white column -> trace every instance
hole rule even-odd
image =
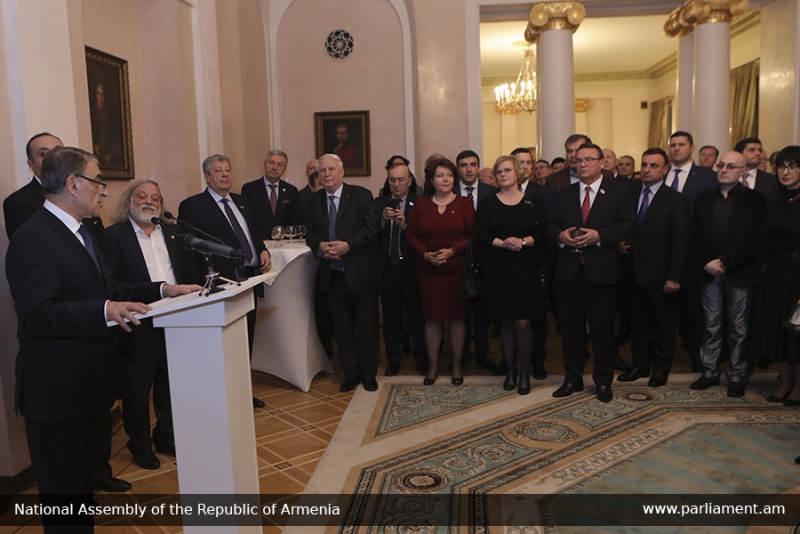
[[[721,21],[697,24],[695,31],[695,98],[694,102],[695,116],[694,138],[696,146],[713,145],[723,153],[730,149],[730,22]]]
[[[679,36],[678,51],[677,78],[676,83],[677,107],[677,122],[676,127],[672,130],[694,131],[693,118],[693,104],[695,45],[695,35],[692,33]]]
[[[540,35],[537,53],[537,76],[539,80],[537,111],[540,126],[539,149],[540,157],[549,160],[564,156],[564,141],[575,132],[575,99],[572,31],[567,29],[554,29],[543,31]]]

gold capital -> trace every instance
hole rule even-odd
[[[667,21],[664,26],[664,31],[667,36],[672,37],[677,37],[690,34],[694,30],[694,25],[685,19],[687,13],[683,6],[672,11],[669,16]]]
[[[683,6],[673,11],[669,16],[664,26],[664,32],[671,37],[685,35],[692,32],[698,24],[721,22],[730,22],[732,18],[746,13],[749,8],[749,0],[687,0]]]
[[[535,4],[531,11],[527,28],[525,32],[525,39],[532,44],[538,42],[540,33],[547,30],[556,29],[567,29],[575,32],[586,15],[585,7],[579,1],[557,1],[555,2],[542,2]]]

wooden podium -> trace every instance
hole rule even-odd
[[[153,303],[153,310],[145,316],[153,317],[154,325],[165,329],[180,494],[260,494],[259,489],[246,316],[254,307],[253,287],[269,279],[273,274],[268,273],[245,280],[240,286],[228,285],[221,291],[203,298],[196,293]],[[261,526],[216,526],[213,532],[238,533],[261,533]],[[209,527],[187,526],[185,532],[209,532]]]

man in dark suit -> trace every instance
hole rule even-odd
[[[144,319],[139,327],[120,337],[121,370],[120,391],[123,408],[123,424],[129,439],[127,445],[136,464],[143,469],[157,469],[161,463],[152,450],[154,444],[156,452],[175,456],[175,450],[166,348],[163,329],[154,328],[151,319]],[[114,278],[120,281],[132,283],[143,283],[162,280],[172,284],[195,282],[200,280],[189,280],[184,269],[185,252],[176,241],[173,233],[163,230],[160,224],[154,224],[151,219],[162,215],[164,210],[159,185],[150,179],[132,183],[120,199],[117,215],[119,222],[108,229],[108,235],[115,250],[116,266]],[[151,436],[149,398],[152,387],[153,406],[157,421]]]
[[[756,138],[745,138],[736,143],[734,151],[739,152],[744,155],[747,166],[741,177],[741,183],[747,188],[763,194],[767,203],[768,210],[771,210],[776,204],[781,202],[781,197],[779,193],[779,184],[777,176],[763,171],[758,168],[764,158],[764,153],[760,139]]]
[[[705,317],[705,328],[701,350],[703,375],[691,385],[691,389],[702,390],[718,384],[720,380],[718,365],[721,345],[724,341],[721,331],[723,316],[727,317],[728,333],[727,338],[730,356],[727,370],[729,398],[744,396],[745,385],[749,377],[749,366],[745,355],[750,309],[750,288],[758,282],[759,270],[758,259],[763,237],[762,228],[767,216],[766,197],[743,186],[739,181],[746,166],[745,156],[738,152],[729,152],[721,157],[718,165],[718,188],[701,193],[696,199],[691,229],[693,250],[698,264],[697,276],[702,289],[702,300]]]
[[[549,175],[546,180],[546,185],[551,188],[554,194],[562,189],[578,182],[578,167],[574,162],[578,148],[583,144],[592,144],[591,138],[583,134],[573,134],[566,139],[565,144],[566,159],[567,165],[562,169]],[[614,174],[613,172],[602,169],[602,178],[614,182]]]
[[[205,191],[182,201],[179,207],[179,219],[219,239],[229,246],[243,251],[245,257],[242,263],[220,258],[213,265],[222,277],[235,280],[269,271],[271,267],[270,255],[266,248],[254,211],[247,197],[237,195],[230,192],[233,180],[230,160],[226,155],[215,154],[205,159],[202,165],[207,187]],[[202,279],[207,270],[204,256],[198,253],[193,261],[187,261],[186,272],[190,280]],[[249,348],[252,354],[257,308],[257,301],[255,308],[247,314]],[[264,402],[253,396],[253,407],[261,408],[265,406]],[[255,296],[264,290],[258,285],[253,292]],[[187,226],[186,230],[192,233],[196,232]]]
[[[585,324],[588,319],[595,362],[593,374],[598,401],[609,402],[612,398],[614,325],[613,311],[618,262],[617,243],[631,239],[634,222],[634,210],[628,190],[602,177],[602,149],[596,145],[586,143],[580,146],[572,162],[578,169],[579,182],[559,191],[548,221],[547,234],[550,241],[558,246],[557,272],[562,318],[563,348],[566,374],[564,384],[553,393],[553,397],[564,397],[583,390]]]
[[[316,185],[318,174],[317,170],[318,162],[317,158],[314,158],[307,163],[305,173],[308,183],[304,188],[298,191],[298,207],[302,207],[305,206],[313,193],[320,189],[320,187]],[[303,223],[305,220],[304,213],[298,222]]]
[[[101,429],[117,396],[118,357],[114,332],[106,323],[117,323],[125,331],[140,323],[133,313],[146,313],[150,308],[143,303],[190,292],[195,287],[153,283],[134,285],[114,282],[100,250],[81,221],[98,215],[106,190],[97,161],[90,153],[76,148],[62,147],[51,150],[43,162],[40,175],[46,202],[14,234],[6,254],[6,273],[18,316],[20,348],[16,364],[16,408],[25,418],[29,450],[42,504],[61,504],[72,495],[75,500],[90,503],[95,486],[95,473]],[[92,520],[75,518],[76,532],[92,532]],[[47,515],[44,519],[46,532],[62,532],[52,528]]]
[[[477,153],[471,150],[464,150],[457,155],[456,162],[459,173],[459,179],[454,185],[453,191],[456,195],[460,195],[471,199],[476,212],[479,204],[500,190],[496,187],[479,181],[480,159]],[[483,320],[482,303],[480,298],[473,300],[473,310],[472,317],[466,320],[467,328],[467,337],[462,358],[462,363],[471,359],[473,355],[470,350],[469,335],[471,331],[475,347],[474,357],[477,364],[491,371],[496,371],[496,366],[489,356],[489,347],[488,324]],[[485,253],[479,248],[474,255],[475,262],[479,265],[485,260]]]
[[[634,230],[632,252],[634,268],[634,287],[631,313],[633,369],[617,377],[619,381],[626,382],[650,376],[651,366],[653,373],[648,385],[653,388],[666,385],[675,352],[676,320],[675,310],[677,293],[682,279],[689,247],[689,219],[688,200],[679,193],[664,185],[663,181],[669,166],[667,154],[660,148],[652,148],[644,152],[642,159],[642,179],[631,185],[632,197],[637,209],[637,221]]]
[[[255,211],[255,218],[260,230],[260,234],[266,239],[271,239],[273,226],[291,225],[298,221],[298,191],[296,187],[282,179],[288,167],[288,156],[281,150],[271,150],[267,155],[264,162],[265,175],[256,180],[244,184],[241,191],[242,196],[248,198]]]
[[[414,251],[407,245],[406,236],[407,218],[418,195],[409,192],[411,176],[407,165],[398,161],[389,170],[388,181],[392,194],[379,197],[374,202],[376,215],[380,218],[381,230],[378,236],[378,249],[381,271],[381,299],[383,311],[383,333],[387,357],[389,364],[385,372],[385,376],[396,376],[399,370],[402,356],[401,346],[402,312],[403,306],[407,311],[411,336],[413,340],[413,353],[417,371],[426,372],[428,359],[424,335],[424,321],[421,308],[419,289],[416,278],[416,261]]]
[[[665,185],[683,194],[688,200],[690,213],[693,213],[693,204],[698,194],[717,187],[716,172],[694,164],[692,157],[694,150],[693,137],[689,132],[677,131],[670,136],[669,151],[671,166],[665,179]],[[700,296],[700,289],[696,281],[697,264],[690,249],[681,285],[679,308],[679,330],[683,346],[691,358],[693,371],[698,372],[702,369],[700,358],[700,345],[704,326],[703,311]]]
[[[711,145],[706,145],[701,147],[698,153],[698,165],[707,169],[714,170],[719,154],[719,150],[715,147]]]
[[[345,378],[340,387],[341,392],[352,391],[360,380],[366,391],[377,391],[378,385],[375,378],[379,361],[378,309],[379,265],[376,247],[376,238],[381,225],[374,210],[372,194],[365,188],[344,183],[344,169],[341,159],[333,153],[319,157],[319,171],[324,191],[319,191],[313,195],[309,203],[306,240],[315,255],[322,260],[318,273],[322,291],[327,293],[336,334],[336,338]]]

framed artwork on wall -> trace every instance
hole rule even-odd
[[[344,165],[345,176],[371,176],[370,132],[369,117],[369,110],[362,111],[326,112],[314,112],[315,123],[316,157],[329,153],[335,154],[340,157]]]
[[[134,178],[134,165],[132,140],[128,62],[93,48],[85,47],[92,140],[92,152],[99,159],[101,172],[104,178],[126,180]]]

